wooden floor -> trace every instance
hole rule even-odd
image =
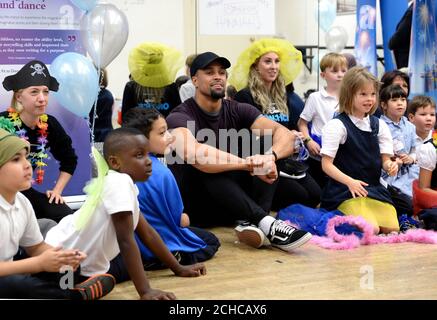
[[[236,241],[232,228],[216,228],[211,230],[220,238],[222,245],[214,258],[206,262],[207,276],[195,278],[183,278],[174,276],[170,270],[146,272],[152,287],[174,292],[179,299],[223,300],[272,299],[284,300],[295,299],[437,299],[437,245],[408,243],[398,244],[370,245],[351,250],[341,251],[323,249],[309,243],[289,254],[273,248],[254,249]],[[127,282],[118,285],[105,299],[139,299],[132,282]]]

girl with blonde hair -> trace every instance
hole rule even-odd
[[[322,192],[321,207],[330,210],[338,209],[346,215],[361,216],[373,225],[375,233],[388,233],[400,230],[395,209],[388,190],[380,183],[381,169],[385,171],[391,176],[396,176],[398,169],[396,161],[391,160],[393,153],[393,143],[389,128],[385,122],[373,116],[377,103],[378,81],[366,68],[354,67],[345,74],[340,91],[339,104],[339,115],[327,123],[322,132],[323,145],[321,150],[322,158],[322,168],[329,177],[327,184]]]
[[[64,203],[62,193],[75,171],[77,164],[77,156],[72,144],[72,140],[55,117],[46,113],[49,101],[49,91],[58,91],[59,85],[57,79],[51,76],[47,67],[42,61],[34,60],[24,65],[16,74],[6,77],[3,82],[4,90],[13,92],[11,106],[5,111],[0,113],[0,127],[28,141],[31,145],[29,159],[34,170],[34,184],[42,184],[45,177],[45,170],[48,165],[49,153],[59,162],[59,174],[52,189],[46,190],[45,193],[40,192],[32,187],[22,192],[31,203],[38,219],[47,218],[58,222],[65,216],[74,212]]]
[[[241,54],[231,74],[229,81],[238,91],[234,98],[236,101],[251,104],[257,108],[268,118],[292,130],[295,135],[295,139],[301,139],[301,135],[291,123],[290,118],[292,107],[287,104],[286,86],[294,80],[301,70],[302,66],[302,54],[288,40],[267,38],[256,41]],[[306,166],[300,162],[289,158],[280,160],[276,163],[281,172],[271,208],[278,210],[297,202],[312,207],[318,206],[321,189],[314,180],[306,171]],[[289,141],[294,145],[296,141]]]

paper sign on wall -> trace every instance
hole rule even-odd
[[[198,0],[198,7],[199,33],[203,35],[243,35],[247,34],[254,35],[275,35],[275,0]]]

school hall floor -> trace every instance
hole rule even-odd
[[[174,292],[179,299],[223,300],[272,299],[279,300],[308,299],[437,299],[437,245],[409,243],[369,245],[350,250],[326,250],[312,244],[307,244],[291,253],[287,253],[268,247],[261,249],[254,249],[238,242],[232,228],[215,228],[210,230],[215,233],[220,240],[222,245],[214,258],[206,262],[207,275],[196,278],[175,277],[170,269],[146,272],[152,287]],[[131,281],[119,284],[105,299],[138,299],[138,295]]]

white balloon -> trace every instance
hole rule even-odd
[[[341,26],[333,26],[325,35],[325,40],[327,49],[332,52],[340,52],[344,49],[347,44],[348,36],[347,31]]]
[[[110,64],[120,52],[126,43],[128,37],[129,31],[127,16],[114,5],[105,3],[103,4],[99,4],[92,10],[83,16],[81,20],[81,29],[83,44],[88,53],[97,67],[103,68]]]

